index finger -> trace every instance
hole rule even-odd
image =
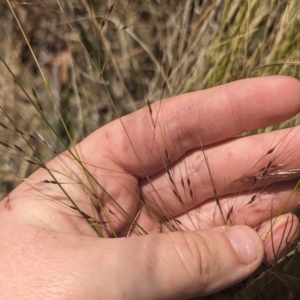
[[[93,165],[103,165],[103,158],[115,159],[124,171],[142,177],[152,175],[177,160],[187,152],[192,149],[213,144],[234,136],[244,131],[251,130],[277,123],[292,117],[300,110],[300,82],[294,78],[281,76],[266,77],[246,79],[209,89],[176,96],[159,102],[138,111],[113,122],[96,131],[83,141],[80,146],[83,161],[87,162]]]

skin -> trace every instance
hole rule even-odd
[[[267,177],[254,184],[250,174],[256,174],[263,165],[271,159],[278,164],[277,169],[290,170],[300,168],[300,162],[296,152],[300,145],[300,140],[297,127],[292,131],[283,131],[244,138],[234,138],[239,133],[277,123],[291,117],[300,111],[300,83],[293,78],[278,76],[243,80],[214,88],[173,97],[152,106],[152,118],[148,107],[108,124],[93,133],[70,151],[78,155],[91,176],[87,177],[78,163],[68,151],[55,158],[47,165],[63,188],[83,212],[97,220],[105,238],[100,238],[79,212],[71,208],[71,204],[58,185],[44,182],[53,179],[45,168],[41,168],[21,184],[0,203],[0,275],[1,297],[8,299],[182,299],[211,294],[239,282],[255,271],[263,261],[271,261],[284,244],[295,238],[298,224],[297,218],[289,212],[298,206],[299,198],[298,191],[286,202],[295,182],[286,180],[297,178],[292,176],[279,177],[280,183],[263,190],[250,205],[249,201],[258,187],[271,183]],[[182,196],[188,191],[178,183],[188,175],[193,187],[194,197],[185,197],[182,204],[170,189],[170,181],[162,162],[166,159],[165,149],[168,149],[169,168]],[[201,147],[205,147],[209,164],[224,216],[233,208],[225,226],[215,200],[211,182]],[[176,219],[170,219],[170,224],[177,225],[179,231],[171,232],[149,213],[150,208],[160,218],[172,215]],[[141,235],[140,227],[132,225],[132,220],[122,213],[112,198],[150,234]],[[153,136],[153,119],[157,122],[155,140]],[[140,204],[135,195],[143,199],[148,208]],[[92,186],[93,194],[87,191],[86,186]],[[100,182],[106,193],[92,178]],[[273,236],[271,240],[270,229],[271,223]],[[164,133],[158,128],[168,128]],[[105,223],[109,214],[110,224]],[[116,233],[120,238],[111,238]],[[266,154],[273,147],[272,153]]]

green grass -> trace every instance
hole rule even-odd
[[[297,0],[285,1],[242,0],[226,1],[94,1],[78,0],[61,2],[33,0],[26,3],[5,1],[0,2],[0,36],[2,43],[0,50],[0,91],[1,121],[5,126],[0,127],[0,141],[12,147],[2,146],[0,150],[1,198],[35,170],[38,166],[43,165],[54,156],[80,141],[96,129],[112,120],[167,97],[214,86],[244,78],[276,74],[289,75],[300,79],[300,41],[299,24],[300,6]],[[299,277],[299,255],[292,255],[281,263],[270,267],[262,267],[259,277],[253,276],[238,286],[216,295],[217,299],[231,299],[235,297],[243,299],[260,299],[259,293],[263,291],[264,299],[273,299],[288,292],[296,300]],[[261,131],[298,125],[298,117],[292,120]],[[22,152],[14,146],[22,147]]]

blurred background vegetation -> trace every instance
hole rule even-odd
[[[42,139],[38,140],[36,136],[42,137],[58,152],[79,141],[97,128],[118,117],[132,112],[145,105],[169,96],[211,87],[243,78],[276,74],[289,75],[300,79],[300,4],[298,0],[232,0],[144,1],[140,0],[124,1],[78,0],[61,1],[47,0],[7,1],[0,0],[0,58],[0,104],[1,110],[0,121],[12,130],[0,126],[0,139],[4,144],[0,145],[0,199],[37,168],[32,162],[32,157],[38,157],[43,161],[48,161],[54,154]],[[298,255],[292,255],[282,263],[262,268],[259,272],[241,284],[209,298],[224,299],[297,299],[300,294],[300,267]],[[281,125],[277,125],[271,129],[281,126],[293,126],[299,122],[297,117]],[[4,145],[17,145],[22,151],[11,148]],[[49,124],[57,134],[50,133]],[[64,121],[67,132],[61,120],[58,111]],[[32,139],[25,134],[35,135]]]

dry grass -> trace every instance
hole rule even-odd
[[[59,152],[78,142],[97,128],[118,117],[130,113],[143,106],[169,96],[206,88],[243,78],[275,74],[289,75],[300,79],[300,6],[297,0],[283,1],[244,0],[224,1],[88,1],[84,0],[58,1],[31,0],[25,3],[1,0],[0,5],[0,36],[2,43],[0,55],[9,68],[0,63],[0,92],[1,122],[13,129],[0,128],[0,141],[21,147],[22,151],[2,146],[0,158],[1,198],[37,168],[39,162],[46,162],[54,156],[52,148]],[[291,295],[290,299],[297,298],[299,259],[296,255],[267,270],[258,278],[252,278],[242,285],[242,290],[238,293],[236,288],[217,295],[216,299],[237,298],[260,299],[258,293],[264,291],[263,299],[276,299],[280,294]],[[298,125],[298,118],[268,129]],[[47,141],[47,145],[37,136],[37,132]]]

